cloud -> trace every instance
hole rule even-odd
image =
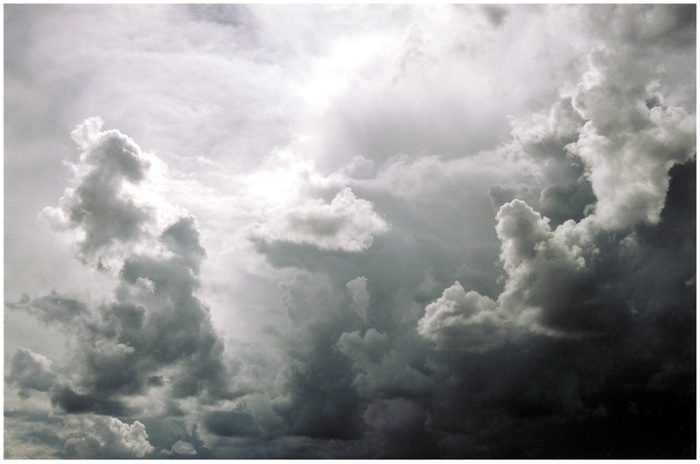
[[[498,312],[498,306],[496,302],[473,291],[467,293],[459,283],[455,282],[453,286],[446,289],[441,297],[425,308],[425,316],[418,321],[418,333],[435,344],[438,349],[453,349],[473,351],[478,351],[491,349],[504,343],[508,330],[507,321]]]
[[[5,380],[17,387],[20,397],[27,398],[31,395],[33,391],[45,392],[49,390],[53,383],[56,377],[51,368],[51,361],[46,357],[27,349],[18,349],[12,357],[9,364],[9,371],[6,375]]]
[[[348,282],[346,286],[350,294],[353,304],[353,309],[362,319],[366,324],[368,321],[367,310],[369,302],[370,296],[367,289],[367,277],[360,276]]]
[[[387,334],[381,333],[370,327],[363,336],[359,331],[341,334],[336,346],[342,353],[353,361],[353,367],[358,372],[352,382],[360,396],[366,399],[379,397],[384,398],[404,397],[411,398],[424,396],[434,388],[433,381],[426,375],[409,362],[411,354],[392,349],[391,342]]]
[[[356,197],[350,188],[345,188],[338,193],[328,205],[320,200],[310,201],[286,212],[281,220],[281,224],[267,231],[263,232],[262,237],[267,240],[276,241],[283,241],[301,244],[310,244],[324,250],[340,250],[350,252],[359,252],[364,251],[370,247],[373,241],[373,236],[389,230],[389,224],[375,212],[371,202]]]
[[[143,424],[136,420],[131,425],[113,417],[93,416],[89,417],[83,416],[72,421],[72,431],[66,434],[64,457],[81,459],[92,458],[125,459],[130,458],[142,458],[153,452],[155,448],[148,442],[148,434]]]
[[[120,269],[116,278],[112,300],[95,306],[55,293],[32,299],[27,297],[18,303],[8,305],[11,309],[24,310],[50,326],[57,326],[72,334],[70,378],[55,378],[50,391],[51,403],[67,412],[118,415],[133,411],[127,404],[131,398],[144,395],[153,388],[166,388],[174,398],[196,397],[205,402],[230,395],[227,371],[223,359],[223,343],[213,328],[208,309],[195,295],[199,287],[198,273],[206,253],[200,242],[197,225],[192,217],[184,216],[167,225],[157,237],[150,237],[151,229],[136,227],[127,234],[117,233],[102,240],[96,236],[113,230],[111,206],[140,210],[131,201],[122,198],[122,187],[135,181],[144,181],[147,170],[138,148],[129,138],[116,131],[102,132],[100,119],[89,119],[73,132],[73,138],[83,149],[81,169],[87,169],[80,182],[88,189],[78,188],[75,195],[68,193],[59,212],[84,207],[89,190],[99,196],[102,205],[80,220],[70,221],[69,225],[87,231],[82,246],[83,252],[110,253],[118,249]],[[129,239],[131,252],[124,251],[120,242]],[[24,384],[17,378],[22,392],[26,391]]]
[[[88,308],[86,304],[76,299],[60,295],[54,291],[42,297],[31,299],[26,295],[18,303],[6,303],[10,309],[27,311],[44,323],[48,325],[61,324],[65,330],[70,330],[75,327],[75,322],[89,314]]]
[[[143,180],[150,165],[148,158],[134,141],[116,130],[102,131],[103,120],[98,117],[88,119],[76,128],[70,135],[82,150],[79,163],[72,166],[76,187],[67,189],[58,207],[47,207],[41,213],[56,228],[77,229],[83,234],[79,244],[81,256],[85,259],[91,258],[117,243],[125,244],[138,241],[145,234],[145,228],[152,219],[150,207],[137,199],[131,189]]]
[[[585,77],[573,99],[574,106],[587,121],[581,130],[579,140],[569,148],[584,161],[596,198],[595,215],[601,226],[607,229],[629,228],[640,222],[657,225],[669,184],[668,171],[675,163],[683,163],[695,156],[695,116],[688,114],[683,108],[649,104],[655,97],[651,92],[653,88],[627,87],[627,92],[620,92],[621,82],[630,72],[613,57],[595,54],[594,67]]]
[[[7,58],[9,86],[7,148],[10,184],[6,223],[10,248],[6,336],[6,457],[399,458],[513,459],[689,457],[695,448],[695,155],[694,6],[435,6],[299,7],[79,6],[63,8],[14,5],[7,10],[14,49]],[[56,179],[57,160],[71,158],[63,144],[69,121],[98,112],[124,131],[105,130],[98,119],[88,119],[72,133],[82,158],[71,166],[68,191]],[[41,215],[64,233],[37,227],[37,210],[61,202]],[[69,262],[64,240],[73,238],[83,264]],[[159,154],[143,152],[125,133]]]
[[[527,184],[498,184],[491,187],[490,196],[498,209],[496,231],[501,244],[501,260],[507,279],[503,290],[489,315],[498,310],[510,321],[528,330],[562,336],[603,333],[619,325],[632,314],[634,305],[627,300],[623,275],[624,261],[635,238],[631,235],[617,247],[606,231],[615,230],[629,231],[643,224],[654,225],[659,223],[669,187],[669,171],[674,164],[686,162],[695,156],[695,117],[680,107],[663,105],[658,73],[639,69],[632,56],[597,50],[591,53],[591,68],[584,76],[569,100],[563,99],[555,104],[547,117],[514,126],[514,140],[503,147],[504,153],[545,166],[539,170],[542,180],[569,178],[569,183],[532,188]],[[443,346],[447,327],[454,330],[458,319],[464,327],[465,321],[456,317],[455,303],[446,305],[445,294],[426,308],[426,314],[419,324],[419,333]],[[558,227],[551,228],[550,221],[518,196],[556,215]],[[582,200],[591,199],[588,189],[596,198],[587,206]],[[464,342],[455,345],[465,350],[470,343]],[[471,291],[470,296],[476,300],[484,297]],[[452,322],[441,326],[436,322],[442,319]]]
[[[179,440],[174,443],[171,449],[172,453],[182,455],[193,456],[197,454],[197,452],[194,448],[193,445],[185,441]]]
[[[671,49],[675,47],[686,47],[694,43],[695,37],[695,8],[689,5],[639,5],[629,6],[622,9],[618,5],[599,8],[591,8],[588,12],[591,24],[595,27],[596,31],[608,38],[626,45],[630,45],[646,47],[661,47]]]
[[[256,424],[255,420],[251,414],[245,411],[235,411],[213,411],[205,415],[203,420],[203,424],[207,431],[219,436],[258,436],[262,433],[260,427]]]

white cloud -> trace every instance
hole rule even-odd
[[[302,244],[311,244],[321,249],[354,252],[366,251],[372,244],[374,235],[386,232],[389,228],[389,224],[378,214],[374,210],[373,204],[366,200],[356,197],[350,188],[345,188],[336,195],[330,203],[325,203],[321,200],[312,200],[286,211],[282,218],[278,219],[278,223],[271,226],[264,227],[261,235],[264,239],[272,241],[284,241]]]
[[[134,421],[131,425],[113,417],[91,416],[72,420],[69,424],[71,431],[66,434],[65,451],[66,457],[80,459],[101,457],[115,459],[142,458],[155,450],[148,440],[148,435],[144,426],[140,421]]]
[[[596,51],[591,58],[591,70],[585,75],[572,100],[574,107],[587,122],[581,129],[578,141],[570,146],[570,150],[584,161],[597,200],[595,214],[602,227],[609,229],[629,228],[639,223],[657,224],[663,207],[669,184],[668,171],[676,163],[683,163],[695,156],[696,119],[683,108],[666,105],[657,77],[658,72],[651,72],[628,56],[606,51]]]
[[[194,448],[190,443],[185,441],[179,440],[173,444],[171,450],[174,454],[187,455],[192,456],[197,454],[197,452]]]
[[[425,308],[425,315],[418,322],[418,333],[434,343],[438,349],[448,349],[472,351],[482,351],[492,349],[503,344],[508,333],[508,326],[504,317],[499,313],[497,303],[488,297],[480,295],[475,291],[466,292],[459,282],[444,290],[442,296]]]

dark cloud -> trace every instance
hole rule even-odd
[[[240,436],[260,436],[262,431],[252,415],[248,412],[244,410],[236,410],[232,411],[213,411],[206,414],[203,420],[203,424],[207,431],[216,435],[225,437]]]
[[[87,413],[92,412],[97,414],[122,416],[129,413],[128,408],[124,405],[122,401],[92,394],[78,394],[69,387],[58,385],[51,390],[51,400],[52,404],[59,407],[64,411],[68,413]]]
[[[483,5],[482,8],[488,18],[494,26],[500,26],[510,11],[506,7],[499,5]]]
[[[583,12],[596,35],[575,46],[590,51],[590,68],[560,92],[553,88],[548,112],[514,120],[510,139],[494,147],[496,128],[468,150],[470,137],[442,137],[473,117],[441,113],[443,100],[405,99],[399,89],[416,69],[446,56],[417,25],[399,42],[404,73],[385,100],[367,94],[366,110],[382,107],[368,120],[344,106],[333,118],[352,122],[344,133],[361,135],[353,148],[384,162],[354,178],[351,168],[318,181],[304,180],[300,203],[276,210],[250,230],[250,251],[199,226],[193,217],[180,215],[163,225],[159,209],[135,193],[150,182],[148,164],[158,162],[118,131],[102,131],[98,120],[88,120],[73,134],[84,153],[75,168],[76,188],[65,193],[60,206],[44,212],[64,227],[78,232],[83,259],[110,257],[114,292],[97,304],[59,292],[6,304],[68,334],[69,355],[59,363],[23,348],[7,358],[6,383],[19,394],[12,407],[35,408],[47,395],[54,409],[34,418],[6,409],[7,457],[30,455],[18,445],[36,440],[46,445],[34,455],[77,458],[434,458],[478,459],[695,458],[696,295],[695,118],[673,60],[689,61],[695,7],[636,6],[566,7],[555,10],[573,22]],[[251,297],[218,302],[218,316],[232,326],[224,340],[205,301],[217,292],[203,280],[212,275],[243,293],[263,292],[232,281],[221,264],[208,269],[204,258],[217,256],[206,240],[221,240],[258,266],[243,282],[265,283],[264,304]],[[253,8],[189,8],[200,25],[248,33]],[[492,32],[505,30],[520,19],[524,10],[489,7],[471,10]],[[522,28],[522,46],[530,46],[536,26],[557,27],[555,15]],[[227,313],[259,316],[263,334],[247,333],[248,327]],[[445,157],[428,154],[427,149],[445,151]],[[433,125],[423,122],[440,111]],[[527,9],[533,16],[549,9]]]

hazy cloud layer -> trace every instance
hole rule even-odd
[[[695,5],[8,5],[5,12],[6,68],[5,458],[336,458],[454,458],[458,459],[695,458],[696,226]]]

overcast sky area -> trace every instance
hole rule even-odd
[[[5,5],[4,448],[4,458],[696,458],[696,292],[696,5],[549,6],[451,5],[197,5]]]

